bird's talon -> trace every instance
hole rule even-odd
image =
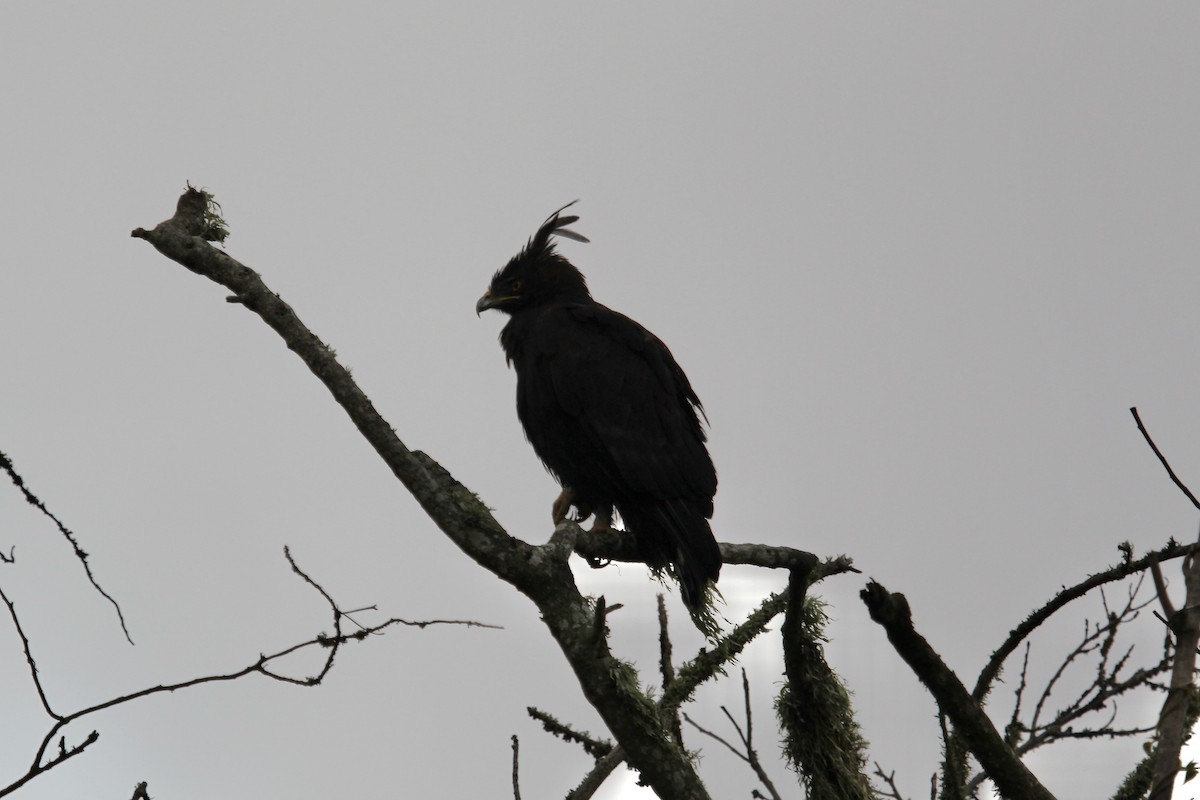
[[[572,494],[569,489],[563,489],[559,496],[555,499],[552,505],[552,518],[555,526],[567,519],[570,509],[573,504]]]

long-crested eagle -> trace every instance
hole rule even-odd
[[[720,550],[708,523],[718,482],[699,417],[704,414],[697,394],[665,344],[637,322],[593,300],[582,273],[557,251],[552,236],[589,241],[568,228],[579,216],[561,216],[567,205],[550,215],[522,250],[494,275],[489,288],[476,304],[476,310],[499,309],[510,316],[499,338],[508,360],[517,375],[517,413],[533,449],[564,489],[551,508],[556,525],[575,507],[580,521],[595,515],[595,530],[609,527],[614,507],[637,543],[640,555],[652,568],[670,567],[679,582],[684,603],[695,613],[704,606],[708,581],[717,582],[721,565]]]

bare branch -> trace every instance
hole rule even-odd
[[[874,775],[884,782],[887,788],[887,792],[878,792],[878,796],[882,798],[889,798],[892,800],[906,800],[899,790],[895,782],[895,769],[890,773],[885,773],[878,762],[874,762]]]
[[[60,736],[58,755],[47,759],[46,754],[53,741],[63,728],[77,720],[106,709],[152,695],[184,689],[208,683],[233,681],[255,672],[272,679],[303,686],[318,686],[331,667],[338,648],[349,641],[361,641],[394,625],[403,625],[422,628],[435,624],[453,624],[471,627],[497,627],[472,621],[443,620],[431,621],[412,621],[396,618],[345,635],[340,632],[340,617],[344,615],[330,596],[310,577],[299,568],[285,547],[285,553],[295,572],[324,596],[333,611],[336,634],[332,636],[320,634],[308,641],[291,646],[270,655],[260,655],[256,661],[236,671],[204,676],[176,683],[150,687],[107,700],[65,715],[53,711],[41,684],[30,644],[21,626],[13,603],[0,591],[22,641],[33,679],[44,708],[54,722],[42,740],[26,773],[8,786],[0,787],[0,797],[7,796],[38,776],[80,753],[97,740],[100,734],[94,731],[79,745],[68,749]],[[313,647],[323,647],[327,653],[323,668],[314,676],[299,678],[283,675],[268,669],[268,664],[296,652]]]
[[[725,746],[729,751],[742,760],[749,763],[749,758],[731,743],[716,733],[703,727],[693,719],[685,711],[681,715],[685,721],[699,732]]]
[[[518,735],[511,735],[512,751],[512,781],[514,800],[521,800],[519,781],[519,742]]]
[[[907,601],[903,595],[891,593],[873,580],[860,594],[873,620],[882,625],[895,649],[934,696],[939,706],[953,722],[956,729],[1004,796],[1026,798],[1030,800],[1052,800],[1053,796],[1033,775],[1004,741],[979,706],[926,640],[914,630]]]
[[[23,495],[26,501],[38,509],[53,522],[72,547],[77,558],[82,565],[89,580],[98,593],[108,600],[116,611],[123,633],[132,646],[132,640],[120,607],[116,600],[99,585],[90,567],[88,554],[81,548],[73,532],[54,514],[49,510],[41,500],[28,489],[23,479],[15,470],[9,457],[0,451],[0,469],[4,470]],[[10,563],[14,560],[10,553],[10,557],[2,559]]]
[[[1200,510],[1200,501],[1177,476],[1149,434],[1142,421],[1136,407],[1131,407],[1130,411],[1134,418],[1139,430],[1167,472],[1173,483],[1180,489],[1196,508]]]
[[[303,324],[290,306],[266,286],[259,275],[204,240],[211,196],[188,187],[173,217],[148,230],[137,228],[130,235],[147,241],[168,258],[230,290],[239,305],[259,315],[307,365],[351,418],[356,427],[441,530],[472,559],[528,596],[538,607],[544,622],[570,663],[585,696],[625,748],[631,762],[660,796],[701,799],[708,796],[686,755],[662,726],[659,709],[641,693],[635,671],[609,653],[606,640],[593,636],[596,617],[591,603],[579,593],[561,548],[562,536],[553,537],[550,547],[536,548],[506,533],[482,502],[430,456],[407,448],[325,344]],[[564,520],[557,532],[573,534],[578,526]]]
[[[1198,544],[1180,545],[1172,539],[1162,548],[1138,560],[1132,560],[1132,551],[1127,542],[1119,546],[1124,558],[1121,563],[1091,576],[1073,586],[1063,589],[1044,605],[1033,612],[1013,630],[1005,641],[992,655],[978,677],[972,695],[975,700],[982,703],[1000,672],[1004,662],[1023,640],[1060,609],[1072,601],[1105,584],[1125,578],[1148,568],[1152,560],[1163,561],[1182,557],[1196,550]]]
[[[606,779],[625,759],[624,749],[616,745],[610,753],[597,761],[594,767],[575,789],[567,794],[566,800],[590,800]]]
[[[814,554],[789,547],[758,544],[720,542],[719,546],[724,564],[757,566],[767,568],[810,570],[814,582],[822,578],[846,572],[860,572],[853,565],[852,559],[844,555],[823,560]],[[612,529],[608,531],[596,531],[580,537],[574,543],[575,552],[583,558],[600,563],[611,561],[631,563],[644,563],[634,537],[626,531]]]
[[[675,679],[675,672],[672,660],[672,647],[669,635],[668,624],[668,617],[664,595],[658,592],[656,601],[659,626],[659,637],[660,653],[659,666],[662,679],[662,686],[664,693],[668,691]],[[667,720],[671,733],[680,747],[684,746],[680,719],[678,713],[670,713]]]
[[[1142,735],[1153,729],[1142,726],[1118,727],[1114,724],[1118,715],[1117,699],[1139,688],[1155,688],[1154,678],[1169,670],[1171,662],[1169,642],[1164,642],[1164,653],[1158,662],[1124,674],[1131,660],[1133,647],[1128,647],[1117,659],[1113,657],[1119,631],[1138,617],[1139,613],[1156,600],[1152,597],[1140,603],[1137,598],[1145,573],[1128,590],[1124,605],[1111,609],[1102,591],[1101,603],[1105,613],[1104,622],[1095,624],[1085,621],[1082,638],[1064,657],[1044,686],[1028,721],[1021,718],[1028,682],[1030,644],[1027,640],[1018,686],[1014,693],[1014,705],[1005,733],[1005,741],[1022,758],[1034,750],[1064,739],[1112,739]],[[1079,692],[1051,714],[1051,698],[1072,665],[1081,665],[1089,658],[1096,660],[1091,681]],[[986,772],[977,772],[965,785],[968,796],[973,794],[987,777]],[[1093,718],[1099,714],[1105,715],[1098,722]]]
[[[612,752],[614,748],[613,742],[593,737],[590,733],[578,731],[559,721],[549,714],[529,705],[526,710],[530,717],[542,723],[544,730],[565,741],[579,744],[587,754],[598,760]]]
[[[717,734],[702,727],[685,713],[682,717],[698,731],[720,743],[750,766],[773,800],[781,800],[780,795],[771,781],[752,746],[752,723],[749,684],[744,668],[742,672],[746,721],[745,733],[724,705],[721,709],[738,734],[745,749],[744,753]],[[762,796],[755,790],[755,796]]]
[[[1176,638],[1175,653],[1170,686],[1159,720],[1150,800],[1168,800],[1172,796],[1174,781],[1180,770],[1180,751],[1188,733],[1188,716],[1195,693],[1194,679],[1196,666],[1197,648],[1200,643],[1200,559],[1193,553],[1185,559],[1183,567],[1186,596],[1183,608],[1168,617],[1168,623]],[[1163,602],[1164,609],[1170,606],[1169,602]]]
[[[47,715],[56,720],[63,719],[51,707],[41,683],[36,663],[33,656],[29,641],[21,625],[14,605],[0,587],[0,595],[8,609],[15,628],[22,642],[24,652],[37,693]]]
[[[1156,590],[1157,597],[1163,609],[1163,617],[1159,618],[1165,622],[1175,616],[1176,610],[1172,604],[1167,589],[1166,583],[1157,559],[1152,558],[1150,562],[1150,570]]]
[[[715,674],[727,663],[736,657],[748,643],[765,630],[768,623],[786,608],[787,600],[785,594],[772,594],[742,623],[721,639],[710,649],[701,650],[693,660],[681,666],[676,679],[664,694],[659,706],[664,713],[671,713],[689,699],[697,687]]]

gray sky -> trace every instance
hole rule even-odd
[[[636,318],[668,342],[706,404],[720,481],[714,527],[719,538],[850,554],[864,573],[821,585],[834,617],[828,655],[852,688],[872,754],[912,797],[924,796],[938,757],[934,704],[867,617],[856,595],[868,575],[909,596],[919,628],[969,681],[1011,626],[1060,588],[1112,563],[1124,538],[1140,551],[1195,534],[1197,516],[1147,451],[1126,410],[1136,404],[1180,475],[1200,489],[1200,430],[1195,421],[1200,192],[1200,12],[1193,4],[738,5],[508,4],[501,8],[210,4],[7,4],[0,29],[4,274],[0,321],[5,347],[0,448],[80,538],[100,580],[122,603],[138,646],[125,645],[110,608],[90,590],[62,540],[9,489],[0,491],[0,544],[19,557],[0,577],[19,609],[53,703],[63,712],[148,685],[231,669],[330,627],[322,602],[287,570],[282,545],[348,608],[376,603],[386,616],[475,618],[505,630],[404,629],[343,652],[326,685],[312,691],[254,679],[141,701],[70,727],[69,742],[98,727],[102,739],[85,755],[30,784],[21,798],[125,798],[144,779],[155,797],[508,797],[511,733],[520,735],[525,797],[560,797],[589,767],[588,757],[542,733],[523,711],[532,704],[594,732],[602,731],[529,603],[465,558],[436,531],[302,365],[255,317],[127,233],[169,216],[186,180],[215,191],[233,231],[227,250],[258,271],[339,354],[404,441],[431,453],[484,499],[513,534],[544,542],[555,486],[523,439],[513,408],[513,377],[495,340],[503,319],[472,312],[488,280],[551,210],[576,197],[589,245],[564,244],[599,300]],[[595,572],[576,564],[581,588],[627,606],[614,620],[614,646],[654,680],[653,582],[635,565]],[[11,630],[0,637],[0,776],[23,772],[46,726]],[[1031,763],[1063,799],[1105,795],[1140,753],[1140,742],[1056,747]],[[775,643],[748,651],[761,753],[774,755],[771,703],[782,671]],[[690,736],[715,797],[749,797],[752,774],[715,744]],[[725,568],[721,583],[733,619],[786,580],[762,569]],[[1034,645],[1044,669],[1075,643],[1090,601]],[[715,728],[741,689],[734,680],[703,690],[696,715]],[[701,645],[672,593],[680,656]],[[1148,616],[1137,632],[1147,659],[1162,631]],[[622,776],[605,797],[647,797]],[[772,762],[774,781],[798,797],[791,775]],[[1134,723],[1154,710],[1127,708]]]

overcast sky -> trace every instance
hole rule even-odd
[[[556,487],[525,442],[514,411],[514,379],[495,340],[504,319],[472,311],[489,279],[552,210],[575,198],[589,244],[563,243],[601,301],[641,321],[669,344],[705,403],[720,482],[713,527],[722,541],[764,542],[853,557],[864,575],[832,578],[817,590],[831,605],[829,658],[850,685],[871,752],[910,797],[924,797],[939,756],[935,707],[856,599],[868,575],[910,598],[918,627],[969,683],[1010,628],[1059,589],[1113,563],[1125,538],[1140,552],[1196,533],[1197,516],[1145,447],[1126,409],[1136,404],[1180,475],[1200,490],[1196,297],[1200,291],[1200,8],[1191,4],[504,4],[481,11],[452,4],[115,4],[7,3],[0,17],[0,225],[4,228],[0,444],[35,491],[77,532],[100,582],[121,602],[137,646],[125,644],[111,607],[91,590],[63,540],[9,488],[0,487],[0,544],[18,563],[0,567],[0,584],[17,604],[52,703],[62,713],[149,685],[234,669],[330,627],[323,602],[288,571],[283,546],[347,608],[376,604],[383,616],[480,619],[504,630],[400,629],[344,651],[324,686],[309,690],[254,678],[141,701],[70,726],[69,744],[99,729],[97,745],[24,789],[21,798],[127,798],[142,779],[157,800],[227,797],[509,797],[510,735],[520,735],[524,797],[561,797],[588,770],[590,758],[539,731],[526,705],[603,733],[531,604],[457,551],[428,521],[305,368],[256,317],[128,233],[168,217],[187,181],[215,192],[232,230],[227,251],[256,270],[339,355],[407,445],[428,451],[488,503],[514,536],[544,542]],[[14,631],[0,623],[0,784],[24,772],[49,722],[39,708]],[[595,572],[575,561],[580,588],[626,606],[612,621],[614,647],[655,682],[654,583],[635,565]],[[1056,747],[1030,762],[1061,799],[1106,796],[1141,753],[1141,740]],[[774,637],[747,651],[760,753],[775,756],[772,704],[782,669]],[[689,734],[714,797],[749,797],[752,773],[718,745]],[[727,567],[720,582],[733,620],[787,580],[783,573]],[[1102,609],[1089,598],[1034,644],[1033,661],[1046,672]],[[736,679],[703,690],[693,715],[727,734],[717,705],[739,701]],[[702,645],[671,592],[678,657]],[[1132,633],[1149,660],[1162,627],[1148,615]],[[793,777],[773,757],[767,769],[789,797],[800,796]],[[1130,724],[1151,721],[1158,699],[1123,706]],[[646,798],[622,773],[603,797]],[[993,697],[1006,710],[1012,681]]]

